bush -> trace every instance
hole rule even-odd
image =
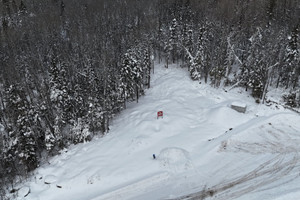
[[[299,100],[297,100],[297,97],[296,92],[292,91],[288,94],[284,94],[283,97],[285,104],[286,105],[287,105],[294,108],[295,107],[299,107]]]

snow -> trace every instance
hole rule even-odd
[[[57,181],[57,177],[53,175],[46,175],[44,179],[44,183],[46,184],[50,184],[58,182]]]
[[[169,171],[176,173],[183,171],[188,170],[193,168],[191,161],[189,157],[189,153],[183,149],[175,147],[168,147],[170,148],[166,148],[161,151],[158,158],[162,167]]]
[[[234,101],[236,102],[232,102],[231,107],[233,109],[239,112],[244,113],[246,112],[247,105],[245,103],[241,102]]]
[[[30,192],[30,188],[28,186],[24,186],[18,190],[18,196],[22,197],[26,197]]]
[[[0,126],[0,131],[4,131],[4,127],[1,123]]]
[[[234,106],[245,108],[246,108],[247,105],[244,103],[239,101],[235,101],[234,103],[233,101],[231,105]]]
[[[160,65],[156,65],[150,88],[137,104],[132,102],[113,122],[109,134],[104,137],[96,137],[90,142],[74,146],[49,160],[49,164],[45,164],[36,170],[32,178],[24,184],[30,193],[26,197],[19,196],[18,200],[52,200],[61,199],[84,200],[101,200],[130,199],[137,200],[174,199],[188,196],[197,198],[201,196],[207,199],[256,199],[273,200],[300,199],[300,163],[299,159],[300,145],[300,118],[298,114],[279,106],[268,106],[256,104],[254,99],[241,89],[235,88],[227,92],[221,89],[214,89],[207,85],[191,81],[187,70],[171,65],[167,69]],[[229,107],[234,102],[243,102],[247,107],[247,113],[238,113]],[[165,117],[157,119],[157,111],[163,111]],[[152,154],[156,154],[157,159],[153,159]]]

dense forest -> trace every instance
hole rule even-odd
[[[47,161],[49,157],[57,154],[63,149],[71,145],[91,140],[94,135],[104,135],[108,132],[111,119],[126,107],[126,103],[138,100],[150,86],[151,74],[155,71],[153,62],[164,62],[166,68],[171,63],[176,63],[190,72],[191,79],[216,87],[242,87],[249,91],[258,103],[264,103],[268,87],[281,88],[286,91],[282,97],[287,106],[300,107],[300,5],[299,0],[118,0],[1,0],[0,5],[0,189],[0,198],[5,199],[5,192],[18,181],[30,176],[30,172]]]

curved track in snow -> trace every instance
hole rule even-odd
[[[232,179],[228,178],[220,183],[196,192],[176,198],[176,200],[183,199],[216,199],[221,200],[236,199],[253,191],[262,192],[282,186],[300,178],[300,145],[299,147],[300,139],[299,130],[292,126],[284,126],[287,122],[283,120],[295,115],[287,115],[287,117],[276,114],[275,116],[268,117],[268,121],[273,121],[277,124],[275,126],[271,122],[260,125],[256,125],[241,133],[237,133],[222,142],[220,146],[220,152],[225,153],[233,152],[234,153],[242,153],[256,155],[267,154],[271,154],[270,159],[258,164],[256,168]],[[242,141],[237,140],[239,134],[243,135],[252,134],[256,141],[248,141],[245,139]]]

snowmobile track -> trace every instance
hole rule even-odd
[[[227,181],[226,180],[219,184],[214,185],[209,188],[205,188],[201,191],[182,196],[172,200],[196,200],[210,198],[220,200],[235,199],[253,191],[264,191],[287,183],[299,178],[300,165],[299,158],[300,147],[298,146],[300,139],[299,135],[294,134],[295,130],[291,127],[291,129],[287,131],[282,131],[280,128],[276,127],[269,123],[268,125],[263,125],[251,130],[256,131],[261,138],[261,142],[245,142],[234,140],[229,140],[221,142],[220,152],[231,152],[240,153],[242,152],[255,155],[262,155],[268,153],[274,155],[273,158],[259,165],[253,170],[245,174]],[[261,129],[266,129],[269,131],[264,131],[263,135]],[[279,181],[284,177],[286,178],[282,181]],[[276,180],[276,185],[273,184]]]

